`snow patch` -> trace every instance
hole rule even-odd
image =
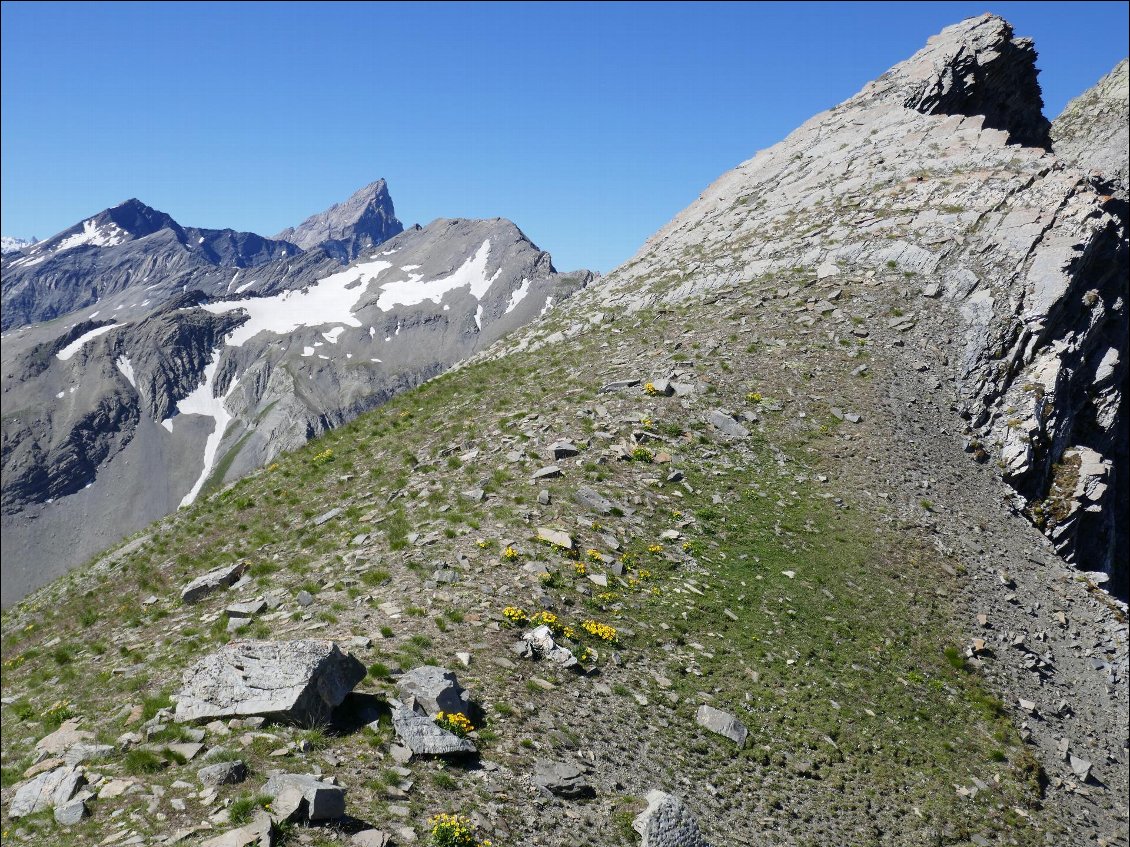
[[[512,293],[507,307],[503,314],[509,314],[527,295],[530,289],[530,279],[524,278],[519,287]]]
[[[65,396],[65,392],[64,391],[60,391],[55,395],[56,399],[60,399],[64,397]]]
[[[128,356],[122,355],[115,360],[115,364],[119,370],[136,390],[137,384],[134,370]]]
[[[339,337],[345,330],[345,326],[339,326],[321,334],[330,344],[336,344]]]
[[[212,359],[203,371],[204,379],[200,385],[177,403],[175,414],[196,414],[213,418],[214,426],[206,441],[203,456],[203,466],[199,478],[180,503],[181,507],[189,505],[195,500],[213,468],[217,452],[231,417],[224,404],[225,399],[232,393],[237,383],[234,379],[224,397],[215,397],[213,393],[214,378],[219,364],[222,348],[217,347],[212,353]],[[171,417],[160,423],[171,432]]]
[[[482,318],[484,310],[481,304],[477,308],[474,317],[477,326],[481,331],[482,325]]]
[[[305,289],[288,291],[269,297],[203,304],[202,308],[214,314],[242,309],[250,315],[249,320],[233,331],[226,341],[229,346],[242,346],[246,341],[262,332],[285,335],[300,327],[308,327],[336,323],[359,327],[361,323],[353,316],[352,311],[365,292],[366,286],[359,283],[366,282],[391,266],[389,262],[373,261],[360,264],[325,278]]]
[[[489,278],[486,273],[490,250],[490,242],[487,238],[472,257],[449,276],[426,282],[420,274],[410,274],[408,279],[381,284],[381,292],[376,305],[383,311],[388,311],[397,305],[415,306],[429,299],[438,305],[447,292],[466,286],[470,288],[470,292],[477,300],[481,298],[501,273],[501,267]]]
[[[83,347],[86,343],[103,334],[119,326],[116,322],[105,326],[98,327],[83,334],[60,350],[56,355],[58,359],[64,361],[68,360]]]
[[[544,307],[539,314],[539,317],[543,316],[551,310],[553,306],[553,296],[547,296]]]
[[[99,247],[114,246],[121,243],[125,240],[126,234],[124,230],[112,223],[100,228],[92,218],[83,222],[83,231],[66,237],[54,247],[53,252],[57,253],[88,244]]]

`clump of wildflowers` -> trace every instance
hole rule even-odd
[[[506,606],[503,611],[503,616],[507,622],[514,626],[521,626],[529,622],[529,617],[525,611],[520,608],[511,606]]]
[[[431,818],[430,822],[431,826],[430,832],[432,843],[437,847],[491,847],[491,842],[487,840],[480,841],[476,838],[471,821],[466,816],[451,814],[440,814]]]
[[[334,460],[334,454],[332,448],[326,448],[326,449],[315,455],[311,461],[316,466],[326,465]]]
[[[436,725],[460,737],[464,737],[475,729],[468,718],[462,712],[450,713],[441,711],[436,714],[434,720]]]
[[[581,626],[584,631],[606,642],[613,643],[617,640],[617,633],[616,629],[608,625],[590,619],[582,622]]]

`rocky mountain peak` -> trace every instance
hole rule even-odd
[[[288,241],[305,250],[320,246],[343,262],[351,261],[365,248],[378,244],[403,231],[402,223],[397,219],[385,179],[380,179],[360,189],[344,201],[308,218],[296,227],[287,228],[276,235],[274,239]]]
[[[151,207],[136,198],[131,198],[113,207],[105,210],[94,218],[96,224],[109,223],[123,230],[134,238],[144,237],[165,228],[180,229],[175,220],[169,215]]]
[[[1056,155],[1070,164],[1085,170],[1097,171],[1109,182],[1114,193],[1125,199],[1130,182],[1130,88],[1130,70],[1127,59],[1123,59],[1115,68],[1092,88],[1071,101],[1051,126],[1051,137]]]
[[[906,107],[925,114],[983,115],[985,127],[1008,131],[1010,143],[1049,148],[1049,123],[1043,114],[1043,103],[1035,66],[1036,52],[1030,38],[1014,38],[1011,25],[1001,17],[986,13],[945,28],[909,59],[897,65],[862,91],[860,97],[898,99]]]

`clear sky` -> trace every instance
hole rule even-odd
[[[946,25],[988,10],[1000,14],[1036,41],[1047,115],[1053,119],[1069,99],[1092,85],[1127,54],[1128,3],[976,3],[625,4],[99,3],[3,2],[0,90],[3,235],[43,238],[133,195],[188,225],[244,229],[270,235],[324,208],[378,177],[387,178],[399,218],[407,225],[440,217],[508,217],[564,268],[586,267],[606,271],[629,258],[646,238],[690,202],[717,176],[781,138],[812,115],[849,97]]]

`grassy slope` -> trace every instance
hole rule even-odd
[[[1042,841],[1021,820],[1039,805],[1035,768],[1000,709],[953,651],[945,586],[960,567],[893,529],[860,492],[839,422],[828,414],[796,417],[789,396],[799,383],[790,350],[759,345],[775,319],[751,312],[735,299],[638,316],[588,331],[556,347],[468,367],[414,390],[151,528],[148,542],[117,565],[83,570],[31,597],[3,619],[3,775],[7,790],[31,761],[32,744],[69,712],[110,742],[126,729],[118,709],[136,703],[155,714],[191,663],[226,639],[221,595],[188,609],[179,604],[179,586],[216,564],[245,558],[261,590],[285,589],[281,613],[256,620],[243,635],[263,638],[372,636],[373,647],[354,650],[374,671],[360,690],[392,693],[384,670],[432,661],[452,667],[485,708],[484,758],[500,768],[470,773],[432,762],[413,763],[408,822],[417,826],[441,811],[480,812],[481,832],[498,843],[636,843],[627,824],[647,789],[659,786],[685,797],[713,842],[813,844],[965,843],[973,833],[1027,844]],[[378,826],[389,822],[387,729],[336,736],[315,728],[269,727],[244,739],[252,781],[221,789],[219,803],[251,797],[268,767],[305,771],[315,762],[349,786],[349,813]],[[532,609],[537,580],[521,566],[537,559],[555,575],[548,587],[563,620],[597,619],[620,630],[619,646],[601,651],[600,674],[582,679],[527,662],[499,663],[516,635],[501,622],[505,605]],[[155,821],[145,796],[93,802],[94,818],[66,834],[46,816],[4,827],[14,843],[96,843],[124,822],[109,812],[124,805],[130,828],[150,835],[201,822],[214,811],[170,787]],[[591,752],[598,799],[584,803],[536,802],[523,780],[537,756],[567,757]],[[532,541],[534,525],[570,529],[582,552],[627,553],[632,570],[604,590],[577,575],[575,562]],[[597,391],[606,378],[658,375],[680,368],[709,387],[690,401]],[[553,505],[540,507],[529,478],[546,446],[561,436],[592,443],[549,487]],[[845,406],[873,387],[846,374],[860,361],[835,348],[818,380],[829,405]],[[646,446],[672,454],[671,465],[601,460],[606,430],[625,440],[636,429],[666,438]],[[694,725],[694,712],[705,701],[739,715],[752,732],[744,751]],[[703,411],[719,407],[756,411],[762,420],[749,440],[730,443],[703,422]],[[134,770],[145,785],[194,780],[194,763],[147,773],[141,763],[118,756],[90,768],[111,776]],[[631,508],[619,516],[587,516],[571,497],[584,482]],[[459,553],[468,557],[452,586],[425,586],[441,560],[456,565]],[[302,738],[316,740],[311,752],[268,755]],[[975,778],[990,787],[968,801],[954,791]],[[343,515],[316,529],[309,519],[337,505]],[[291,599],[303,587],[317,596],[304,612]],[[685,471],[687,486],[663,481],[672,467]],[[481,504],[459,493],[480,485],[489,495]],[[465,648],[474,658],[465,670],[452,657]],[[190,798],[183,814],[167,805],[173,796]],[[499,557],[507,543],[520,552],[516,562]],[[608,531],[621,538],[625,551],[610,550]],[[378,607],[389,600],[403,609],[393,617]],[[509,449],[528,454],[520,463],[504,458]],[[374,534],[366,546],[350,543],[359,533]],[[607,570],[588,558],[590,573]]]

